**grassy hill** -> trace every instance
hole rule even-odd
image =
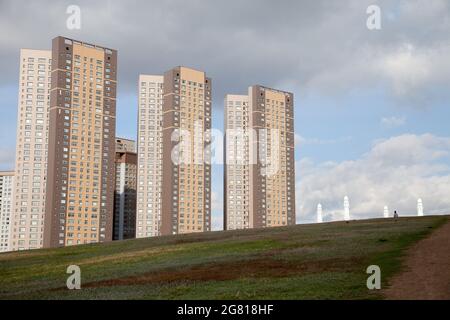
[[[380,299],[380,292],[369,291],[366,287],[366,268],[373,264],[381,266],[384,287],[388,278],[400,268],[401,258],[406,248],[449,220],[448,216],[433,217],[388,219],[345,222],[255,230],[185,235],[126,241],[100,245],[90,245],[57,249],[0,254],[0,299]],[[82,290],[69,291],[66,287],[66,270],[69,265],[81,266]]]

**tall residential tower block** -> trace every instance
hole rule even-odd
[[[115,180],[115,143],[117,64],[117,51],[99,46],[61,37],[53,39],[52,52],[52,80],[50,96],[48,175],[44,240],[44,247],[53,247],[111,241],[113,230],[113,215]]]
[[[225,125],[226,131],[225,154],[226,162],[224,192],[224,225],[226,230],[257,228],[292,225],[296,223],[295,204],[294,113],[294,98],[292,93],[277,90],[257,85],[250,87],[247,96],[227,95],[225,99]]]
[[[135,238],[136,217],[136,196],[137,174],[137,155],[135,151],[135,141],[119,138],[118,138],[116,140],[116,154],[115,163],[116,165],[114,205],[114,219],[113,240],[122,240]]]
[[[139,238],[151,237],[160,235],[162,207],[162,126],[163,109],[162,111],[164,77],[157,75],[140,75],[139,80],[138,128],[138,170],[136,230],[136,237]]]
[[[207,77],[204,72],[184,67],[177,67],[160,76],[140,76],[139,91],[138,168],[137,237],[143,237],[211,231],[211,153],[210,149],[211,137],[210,131],[211,127],[212,100],[211,95],[211,79]]]
[[[11,218],[10,233],[10,251],[25,250],[42,248],[43,242],[47,173],[48,136],[49,124],[49,100],[51,81],[51,66],[52,62],[51,51],[41,50],[21,49],[20,54],[20,71],[17,128],[15,172],[13,211]]]

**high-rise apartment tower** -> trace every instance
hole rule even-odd
[[[162,111],[164,77],[157,75],[140,75],[139,80],[138,131],[138,175],[137,198],[136,237],[139,238],[151,237],[160,235],[162,208],[162,125],[163,109]]]
[[[37,249],[43,247],[44,219],[45,211],[47,167],[49,108],[49,99],[51,79],[51,66],[52,62],[51,51],[41,50],[21,49],[20,54],[20,71],[17,128],[15,172],[13,211],[11,218],[10,245],[11,250],[22,250]]]
[[[139,86],[140,99],[139,104],[138,153],[138,168],[137,237],[142,237],[211,231],[211,153],[210,149],[211,137],[210,133],[212,105],[211,94],[211,79],[207,78],[204,72],[184,67],[177,67],[160,76],[141,76]]]
[[[225,154],[226,162],[224,192],[224,227],[228,230],[292,225],[296,223],[295,205],[295,172],[294,149],[294,98],[292,93],[277,90],[257,85],[249,88],[247,96],[227,95],[225,99],[225,125],[226,131]]]
[[[114,199],[114,217],[113,240],[122,240],[135,238],[136,219],[136,196],[137,174],[137,155],[135,151],[135,145],[134,141],[120,138],[116,138],[116,156],[115,160],[116,166],[116,173],[115,177],[116,181]]]
[[[53,39],[52,52],[52,81],[50,97],[49,147],[47,192],[44,243],[44,247],[53,247],[111,241],[113,232],[113,215],[115,180],[115,137],[117,70],[117,51],[99,46],[61,37]]]
[[[162,214],[161,235],[211,231],[211,153],[210,149],[211,137],[211,114],[212,110],[211,79],[206,77],[204,72],[184,67],[177,67],[165,73],[164,77],[163,106],[163,148],[162,199]]]

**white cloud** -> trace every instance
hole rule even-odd
[[[0,170],[14,170],[15,162],[15,149],[13,148],[1,148],[0,151]]]
[[[435,93],[443,89],[450,80],[450,64],[447,57],[450,55],[450,46],[448,42],[431,47],[424,47],[416,46],[410,43],[405,43],[392,52],[382,55],[377,63],[377,69],[382,77],[386,79],[390,85],[391,89],[395,97],[405,100],[405,99],[414,104],[427,105],[431,104],[439,96]]]
[[[426,214],[450,214],[450,138],[439,137],[429,134],[423,135],[404,135],[376,142],[371,150],[359,159],[337,163],[329,163],[317,164],[308,159],[303,159],[298,162],[297,195],[297,219],[298,223],[314,222],[317,204],[321,203],[323,207],[325,220],[343,220],[343,197],[348,194],[350,201],[352,218],[356,219],[382,217],[384,205],[388,205],[391,210],[397,210],[402,215],[415,215],[417,198],[423,198]]]
[[[381,62],[381,66],[384,73],[392,82],[395,93],[399,95],[407,95],[412,90],[420,86],[429,81],[433,61],[430,60],[430,56],[424,53],[418,52],[416,48],[411,44],[408,43],[401,47],[398,51],[384,57]]]
[[[382,127],[383,126],[389,128],[393,128],[402,126],[406,124],[406,118],[404,117],[398,117],[392,116],[394,117],[383,117],[381,120]]]
[[[0,47],[0,68],[5,76],[0,79],[0,85],[7,83],[17,74],[17,54],[20,47],[50,48],[51,38],[59,34],[105,45],[119,50],[121,70],[119,75],[120,89],[135,93],[136,75],[140,73],[160,73],[176,65],[183,64],[206,70],[217,84],[214,95],[221,103],[225,93],[243,91],[249,84],[258,83],[273,86],[300,88],[302,93],[313,91],[328,95],[362,89],[372,89],[380,86],[393,87],[393,94],[410,101],[427,102],[435,96],[443,95],[446,91],[434,89],[447,86],[450,75],[449,48],[450,6],[447,0],[418,0],[378,1],[384,17],[395,16],[393,20],[383,21],[383,30],[372,32],[366,28],[366,9],[374,0],[308,1],[285,1],[282,6],[273,1],[179,1],[94,1],[80,0],[76,2],[82,9],[82,29],[75,32],[66,29],[66,7],[72,2],[43,0],[36,3],[14,0],[1,0],[0,5]],[[256,6],[259,14],[249,14]],[[147,32],[147,30],[161,30],[161,32]]]
[[[306,138],[298,134],[294,135],[295,140],[295,144],[296,146],[313,145],[327,145],[348,142],[352,140],[352,137],[348,136],[349,137],[344,137],[332,139],[309,138]]]

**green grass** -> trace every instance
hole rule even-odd
[[[448,221],[447,215],[433,217],[389,219],[358,221],[347,224],[342,222],[316,225],[305,225],[280,228],[174,236],[55,249],[0,254],[0,299],[320,299],[382,299],[380,291],[369,291],[366,287],[366,268],[373,264],[381,266],[383,288],[392,275],[400,270],[403,256],[408,247]],[[66,270],[69,265],[79,265],[82,272],[82,290],[71,291],[65,288],[67,276]]]

